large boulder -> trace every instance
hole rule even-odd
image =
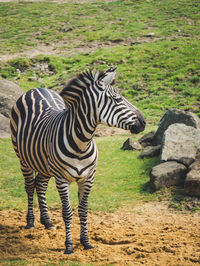
[[[176,109],[169,109],[164,115],[161,119],[159,123],[158,128],[154,136],[153,143],[155,145],[157,145],[161,143],[164,133],[171,124],[178,123],[182,123],[188,126],[190,126],[196,128],[200,128],[200,121],[199,117],[195,114],[191,112],[188,112]]]
[[[150,132],[144,135],[138,140],[141,145],[145,147],[147,146],[151,146],[154,138],[155,132],[153,131]]]
[[[169,126],[167,130],[165,131],[162,142],[161,161],[169,161],[171,160],[176,161],[182,163],[187,166],[194,162],[197,152],[198,148],[200,145],[200,130],[195,128],[191,126],[187,126],[183,124],[176,123]]]
[[[187,174],[185,182],[184,189],[185,193],[191,196],[193,196],[200,197],[200,155],[199,153],[194,163],[190,166],[189,171]]]
[[[4,115],[0,114],[0,138],[5,138],[10,137],[10,122],[9,118],[5,117]]]
[[[131,138],[128,138],[124,143],[121,149],[124,150],[141,150],[142,148],[140,144],[138,143],[140,142],[135,141]]]
[[[0,113],[9,118],[10,114],[10,111],[12,107],[16,101],[23,93],[23,92],[17,84],[7,80],[4,80],[0,79]]]
[[[161,150],[161,145],[156,145],[158,146],[148,146],[144,148],[144,149],[139,156],[139,157],[143,159],[144,158],[149,158],[159,155]]]
[[[185,178],[187,169],[183,164],[175,162],[176,161],[169,161],[167,162],[162,163],[158,165],[157,165],[151,169],[150,176],[150,181],[154,190],[158,190],[162,188],[163,187],[167,187],[180,185],[184,183]]]

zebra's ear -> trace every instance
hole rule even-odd
[[[109,69],[99,76],[99,81],[105,82],[104,83],[106,86],[112,84],[112,83],[114,80],[116,72],[116,69],[117,67],[114,68],[112,65]]]

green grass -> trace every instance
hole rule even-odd
[[[23,265],[27,265],[30,263],[28,261],[24,260],[17,260],[19,259],[14,260],[16,259],[12,260],[7,261],[9,260],[1,260],[0,258],[0,264],[3,266],[11,266],[16,265],[14,266],[19,265],[19,266]]]
[[[38,2],[0,3],[0,26],[2,30],[0,34],[0,53],[8,53],[24,51],[29,46],[46,45],[58,45],[59,49],[63,48],[62,54],[66,49],[73,51],[71,56],[52,55],[48,56],[41,55],[35,58],[22,57],[0,64],[0,75],[4,78],[17,80],[21,88],[26,91],[35,87],[43,87],[60,89],[67,80],[88,68],[106,69],[106,65],[114,64],[118,66],[118,73],[116,85],[120,92],[143,111],[149,123],[155,125],[163,114],[169,108],[176,108],[193,111],[200,115],[200,54],[199,31],[200,17],[199,13],[200,3],[196,0],[189,1],[183,0],[176,1],[168,0],[158,1],[154,0],[150,1],[130,1],[116,1],[108,3],[103,2],[76,4],[61,4],[45,2]],[[83,52],[76,55],[73,48],[82,47]],[[90,44],[96,44],[96,49],[87,49]],[[150,32],[154,32],[154,38],[145,37]],[[99,45],[108,45],[112,46],[107,48],[99,48]],[[47,64],[47,70],[42,70],[43,64]]]
[[[22,58],[13,60],[8,62],[0,69],[0,73],[4,76],[10,78],[19,76],[18,83],[25,91],[38,86],[59,89],[61,89],[65,81],[88,68],[92,69],[96,68],[105,70],[106,65],[114,64],[118,66],[118,74],[116,78],[116,88],[135,105],[143,111],[148,121],[155,124],[168,108],[175,108],[193,111],[200,115],[200,76],[200,62],[199,60],[200,56],[199,41],[195,40],[177,40],[173,41],[165,40],[165,41],[153,43],[146,43],[134,46],[120,46],[104,49],[100,49],[91,54],[81,54],[68,58],[57,56],[40,56],[34,59]],[[49,69],[44,74],[40,69],[43,64],[47,64]],[[35,65],[41,66],[35,71]],[[35,74],[36,80],[30,80]],[[18,68],[23,74],[18,75]]]
[[[120,150],[123,143],[127,138],[127,136],[116,136],[114,137],[104,137],[96,139],[99,151],[99,158],[97,171],[93,188],[90,195],[89,202],[89,207],[91,210],[112,211],[124,205],[128,208],[132,208],[139,200],[146,200],[155,199],[156,195],[151,193],[151,188],[149,184],[149,179],[148,174],[151,167],[155,164],[157,159],[145,159],[147,160],[138,159],[138,152]],[[1,189],[0,194],[0,209],[9,208],[20,210],[26,210],[27,204],[26,193],[24,189],[24,180],[21,173],[18,160],[13,150],[9,139],[0,139],[0,152],[1,156],[0,161],[0,185]],[[56,208],[61,206],[60,199],[55,184],[54,178],[52,178],[49,184],[47,192],[47,199],[48,205],[52,208]],[[71,183],[70,193],[71,203],[73,208],[77,208],[78,204],[77,193],[77,187],[76,183]],[[38,205],[36,197],[34,203],[36,208]]]
[[[30,265],[30,261],[17,259],[15,260],[16,259],[10,260],[1,260],[0,258],[0,262],[1,266],[13,266],[14,264],[14,266],[18,265],[16,266],[26,265]],[[77,262],[72,262],[60,261],[58,265],[58,262],[48,262],[44,264],[42,264],[43,265],[48,266],[46,265],[51,266],[55,266],[57,265],[62,266],[66,265],[64,266],[85,266],[87,265],[85,264],[84,264]],[[41,262],[37,261],[39,262],[34,261],[34,265],[41,265],[41,264]],[[88,263],[87,266],[90,266],[89,265]],[[32,263],[31,265],[33,265]]]
[[[116,1],[108,3],[103,2],[75,4],[77,3],[60,4],[47,2],[34,2],[0,3],[0,27],[2,30],[0,36],[0,52],[8,51],[9,52],[19,52],[25,47],[35,47],[38,43],[48,45],[54,42],[63,41],[68,48],[89,43],[93,41],[104,42],[109,41],[114,42],[119,42],[136,37],[144,36],[150,32],[154,32],[156,36],[161,36],[165,37],[170,35],[191,36],[198,36],[199,16],[198,12],[199,4],[198,0],[188,1],[184,0],[178,1],[169,0],[159,1],[154,0],[150,1],[141,0],[139,1]]]

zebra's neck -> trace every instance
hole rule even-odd
[[[91,144],[93,144],[93,138],[97,125],[97,123],[93,120],[95,119],[88,119],[89,116],[83,114],[82,110],[70,108],[66,114],[64,121],[63,130],[63,136],[69,144],[71,149],[73,149],[73,152],[83,154],[87,152],[91,149]]]

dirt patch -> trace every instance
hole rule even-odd
[[[102,0],[73,0],[73,3],[91,3],[102,2]],[[65,3],[72,3],[72,1],[70,0],[43,0],[43,2],[49,2],[62,3],[60,4]],[[0,2],[19,2],[19,0],[0,0]],[[39,2],[42,0],[25,0],[22,2]],[[106,3],[117,1],[115,0],[104,0],[104,2],[108,2]]]
[[[67,45],[67,40],[62,41],[55,43],[50,44],[52,45],[46,45],[38,43],[36,47],[32,48],[25,47],[24,46],[23,51],[17,53],[11,54],[13,53],[8,53],[0,54],[0,62],[4,63],[10,60],[11,60],[22,57],[26,57],[33,58],[38,56],[39,55],[56,55],[63,56],[67,57],[76,55],[82,53],[92,53],[99,49],[105,49],[113,47],[115,47],[118,45],[128,46],[132,46],[144,43],[156,42],[163,39],[163,37],[157,37],[159,36],[152,37],[148,37],[142,36],[144,37],[131,38],[124,40],[116,41],[108,41],[103,43],[95,41],[91,42],[86,45],[83,41],[77,40],[73,40],[77,47],[73,47],[73,49],[67,48],[68,47],[62,48]],[[177,36],[174,36],[170,37],[166,37],[166,39],[175,39],[179,37]]]
[[[108,136],[121,135],[121,134],[126,135],[128,136],[129,132],[129,131],[122,129],[114,127],[109,127],[105,125],[99,124],[97,127],[96,131],[95,132],[95,136],[98,137]]]
[[[128,212],[121,210],[114,213],[89,213],[88,224],[89,233],[91,241],[95,248],[91,250],[85,251],[79,243],[79,222],[76,210],[74,213],[72,227],[72,232],[74,251],[74,255],[63,255],[64,250],[65,232],[60,210],[56,211],[51,211],[51,216],[57,230],[51,231],[47,231],[39,223],[39,211],[36,212],[36,224],[35,229],[29,230],[24,230],[25,222],[25,212],[19,212],[11,210],[5,210],[0,212],[0,259],[23,259],[29,261],[29,265],[42,264],[51,261],[57,264],[60,261],[77,261],[93,265],[106,265],[108,264],[121,265],[191,265],[200,263],[200,232],[199,228],[200,224],[200,216],[197,214],[184,214],[176,213],[157,203],[149,203]]]

